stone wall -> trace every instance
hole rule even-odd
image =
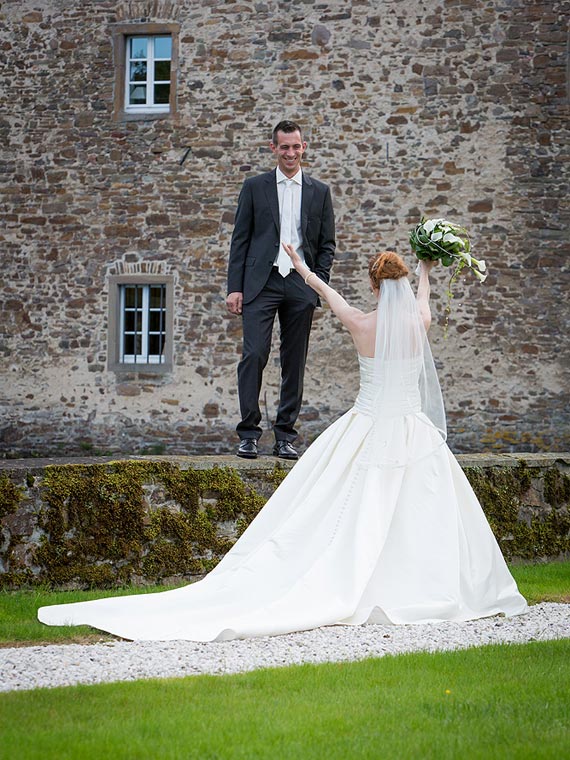
[[[422,214],[444,216],[466,224],[478,254],[489,262],[490,275],[483,287],[466,276],[456,288],[448,339],[444,339],[446,271],[435,273],[433,345],[447,402],[451,444],[455,451],[537,451],[568,449],[570,417],[562,348],[568,332],[568,160],[567,1],[485,0],[322,0],[261,1],[115,2],[108,0],[5,0],[0,11],[0,98],[2,283],[0,287],[0,453],[4,456],[97,452],[215,453],[233,447],[238,408],[234,377],[240,350],[240,323],[225,314],[225,271],[236,200],[243,178],[273,166],[268,146],[271,126],[286,115],[305,124],[309,146],[306,169],[331,185],[337,218],[338,250],[331,282],[360,308],[372,306],[364,274],[368,254],[388,246],[406,254],[408,230]],[[174,276],[174,363],[168,375],[109,372],[107,350],[109,275],[139,271],[162,272]],[[180,24],[176,114],[168,118],[118,122],[114,117],[113,25],[128,21],[173,22]],[[302,447],[352,404],[357,387],[357,366],[351,341],[325,308],[315,318],[300,425]],[[267,422],[273,417],[278,387],[277,354],[272,355],[261,398]]]
[[[253,462],[227,457],[147,457],[103,463],[94,459],[50,461],[13,460],[0,465],[0,587],[13,588],[41,584],[59,588],[100,587],[161,582],[171,583],[198,578],[213,568],[247,526],[288,471],[292,463],[282,465],[267,456]],[[529,454],[525,455],[460,455],[458,459],[478,496],[505,557],[510,560],[541,560],[570,557],[570,454]]]

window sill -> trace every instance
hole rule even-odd
[[[151,121],[171,118],[173,114],[172,111],[154,111],[134,112],[122,111],[115,115],[114,120],[120,122],[138,122]]]
[[[162,375],[171,373],[173,368],[172,363],[165,362],[161,364],[123,363],[117,363],[109,364],[108,371],[117,373],[118,374],[132,374],[130,375],[145,374]]]

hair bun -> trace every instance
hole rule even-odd
[[[382,280],[387,279],[392,279],[396,280],[409,275],[409,270],[402,258],[392,251],[386,251],[375,255],[369,261],[369,265],[368,269],[370,278],[374,287],[378,289]]]

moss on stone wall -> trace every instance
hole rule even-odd
[[[130,461],[99,465],[48,466],[43,484],[45,508],[39,524],[45,533],[35,555],[43,581],[55,586],[107,587],[129,583],[138,578],[153,582],[174,575],[187,577],[207,573],[231,547],[233,540],[219,531],[221,523],[236,523],[238,534],[244,530],[266,501],[243,483],[237,471],[230,468],[213,467],[207,470],[181,470],[169,462]]]
[[[6,475],[0,475],[0,521],[8,514],[13,514],[17,509],[23,496],[23,489],[15,484]]]
[[[555,468],[549,468],[544,475],[544,494],[546,502],[554,507],[563,506],[569,507],[570,503],[570,477],[564,473]]]
[[[518,467],[465,468],[465,472],[482,505],[494,534],[506,559],[539,559],[570,554],[570,479],[555,468],[549,468],[541,473],[541,479],[522,461]]]
[[[24,492],[23,488],[17,485],[3,474],[0,478],[0,568],[4,571],[0,576],[0,586],[2,586],[4,578],[11,584],[18,586],[29,583],[33,575],[29,569],[21,568],[19,563],[13,563],[14,551],[20,540],[20,536],[17,532],[3,528],[1,523],[6,517],[16,514],[21,504]],[[5,570],[12,564],[18,564],[17,572],[6,573]]]

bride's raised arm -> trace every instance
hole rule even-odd
[[[293,246],[289,244],[283,243],[284,248],[290,257],[293,265],[298,273],[303,277],[305,284],[311,287],[321,297],[327,302],[333,312],[340,320],[347,329],[352,333],[356,323],[363,314],[361,310],[350,306],[340,294],[322,280],[304,264]]]
[[[429,273],[435,262],[431,261],[421,260],[419,266],[419,283],[416,297],[420,313],[426,332],[428,331],[431,324],[431,311],[429,303],[430,293],[430,288]]]

